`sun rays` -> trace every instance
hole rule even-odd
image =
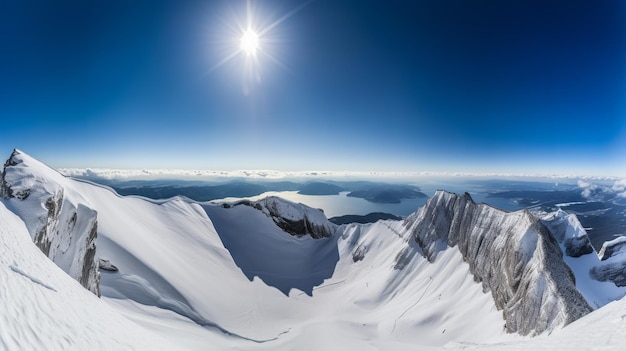
[[[237,60],[241,61],[242,87],[243,95],[248,95],[253,85],[262,83],[262,70],[268,60],[274,64],[286,68],[286,66],[277,56],[275,44],[280,43],[279,25],[299,11],[312,1],[306,1],[292,10],[275,19],[262,13],[253,0],[247,0],[245,4],[245,11],[235,12],[233,18],[228,19],[226,24],[227,30],[222,40],[226,40],[226,49],[221,59],[210,69],[209,73],[225,65]]]

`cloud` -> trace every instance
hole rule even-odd
[[[579,188],[583,190],[581,194],[584,198],[589,199],[593,199],[597,197],[597,194],[603,192],[600,186],[592,183],[581,180],[578,180],[577,184]]]
[[[617,181],[616,181],[612,188],[612,189],[616,194],[618,196],[624,198],[626,198],[626,179],[622,179]]]
[[[581,195],[587,199],[592,200],[609,200],[616,197],[626,198],[626,179],[619,179],[611,186],[601,185],[592,183],[587,181],[580,180],[579,179],[577,183],[578,187],[582,189]]]
[[[511,173],[446,172],[412,171],[399,172],[387,171],[321,171],[317,170],[305,171],[248,170],[192,170],[170,169],[145,169],[141,170],[86,168],[61,168],[57,170],[68,177],[93,179],[122,180],[139,179],[143,180],[158,179],[184,179],[205,180],[234,178],[253,179],[298,179],[302,178],[325,179],[379,179],[410,180],[418,178],[480,178],[487,179],[492,178],[541,180],[548,181],[558,181],[562,180],[572,182],[578,179],[578,184],[589,197],[600,189],[606,192],[605,188],[592,183],[590,181],[616,181],[615,186],[622,192],[626,192],[626,179],[620,179],[604,177],[597,177],[566,175],[527,174]]]

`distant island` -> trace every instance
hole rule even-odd
[[[373,186],[363,189],[352,191],[346,196],[361,198],[374,203],[400,203],[403,199],[422,198],[428,197],[416,187],[401,185],[373,185]]]
[[[298,192],[299,194],[308,195],[338,195],[340,192],[346,190],[342,187],[331,183],[317,182],[310,182],[302,185]]]

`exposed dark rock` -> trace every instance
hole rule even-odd
[[[1,174],[0,187],[0,197],[7,198],[13,198],[14,196],[13,192],[10,186],[7,182],[6,177],[6,170],[8,167],[15,166],[17,163],[14,158],[19,153],[15,148],[11,155],[4,165],[3,170]]]
[[[622,287],[626,286],[626,260],[620,262],[608,263],[598,266],[592,268],[589,273],[592,278],[599,281],[610,281],[614,283],[617,287]]]
[[[401,270],[405,268],[411,261],[415,256],[417,252],[417,251],[407,246],[402,249],[396,256],[394,260],[395,263],[393,267],[396,270]]]
[[[598,254],[599,258],[603,261],[619,253],[626,251],[626,237],[621,237],[617,239],[605,242],[602,247]]]
[[[99,261],[99,269],[111,272],[117,272],[118,270],[119,269],[108,260],[100,258]]]
[[[362,244],[358,246],[357,246],[353,252],[352,253],[353,262],[357,262],[363,260],[367,251],[367,246]]]
[[[332,236],[336,229],[336,225],[328,221],[322,210],[312,208],[300,203],[295,203],[276,197],[269,197],[253,202],[246,200],[241,201],[233,205],[243,205],[250,206],[261,211],[273,220],[276,225],[286,232],[293,235],[298,236],[310,235],[313,239],[318,239]]]
[[[566,249],[566,255],[572,257],[578,257],[595,252],[591,244],[587,235],[580,237],[575,237],[569,238],[564,241],[564,245]]]
[[[420,210],[406,219],[404,224],[409,230],[429,261],[435,261],[438,253],[450,247],[456,247],[461,253],[476,281],[481,282],[485,291],[490,291],[497,308],[503,311],[507,331],[527,335],[536,335],[568,324],[590,312],[591,308],[576,288],[573,274],[563,260],[561,249],[546,227],[526,210],[509,213],[483,204],[476,204],[468,193],[461,195],[438,191]]]
[[[93,267],[98,267],[99,263],[96,257],[97,222],[98,221],[94,221],[85,244],[87,244],[83,261],[82,273],[80,277],[79,282],[85,287],[92,290],[97,296],[100,296],[99,279],[99,272]],[[94,288],[94,282],[99,282]]]

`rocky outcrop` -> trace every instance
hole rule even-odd
[[[589,270],[590,277],[596,280],[604,282],[611,282],[618,287],[626,287],[626,254],[626,237],[620,236],[619,238],[604,242],[601,249],[598,253],[598,257],[600,262]]]
[[[597,255],[598,260],[592,263],[588,268],[588,274],[592,279],[603,282],[611,282],[618,287],[626,287],[626,255],[622,255],[626,250],[626,237],[621,236],[609,241],[604,242],[599,252],[596,252],[593,248],[586,232],[574,214],[568,214],[559,209],[558,211],[548,214],[542,218],[542,222],[548,227],[553,235],[562,245],[566,255],[575,258],[588,254],[593,253]]]
[[[286,232],[293,235],[298,236],[309,235],[316,239],[331,237],[335,232],[338,226],[328,221],[322,210],[312,208],[300,203],[294,203],[278,197],[270,196],[257,201],[242,201],[234,205],[244,204],[256,208],[272,219],[276,225]]]
[[[459,195],[439,190],[423,207],[405,220],[404,224],[429,261],[435,261],[439,252],[451,248],[458,249],[469,266],[475,280],[482,283],[484,292],[490,291],[497,308],[502,310],[507,332],[516,332],[523,335],[534,335],[550,331],[568,324],[590,312],[591,308],[576,288],[573,274],[563,260],[562,252],[557,242],[543,224],[528,211],[507,212],[482,204],[476,204],[468,194]]]
[[[592,278],[599,281],[609,281],[613,283],[618,287],[626,287],[626,260],[622,261],[610,262],[604,264],[593,267],[590,269],[589,273]]]
[[[99,285],[98,260],[96,256],[97,212],[81,202],[76,194],[66,195],[64,184],[68,179],[43,164],[18,150],[14,150],[11,156],[5,164],[0,182],[0,193],[6,206],[23,219],[36,246],[62,269],[86,288],[99,296],[100,292]]]
[[[600,260],[604,261],[614,256],[621,254],[626,253],[626,236],[621,236],[617,238],[609,241],[604,242],[601,249],[598,253]]]
[[[578,257],[595,252],[586,232],[574,214],[568,214],[560,209],[558,211],[550,213],[541,218],[541,222],[547,227],[558,242],[562,243],[567,256],[574,257]]]

